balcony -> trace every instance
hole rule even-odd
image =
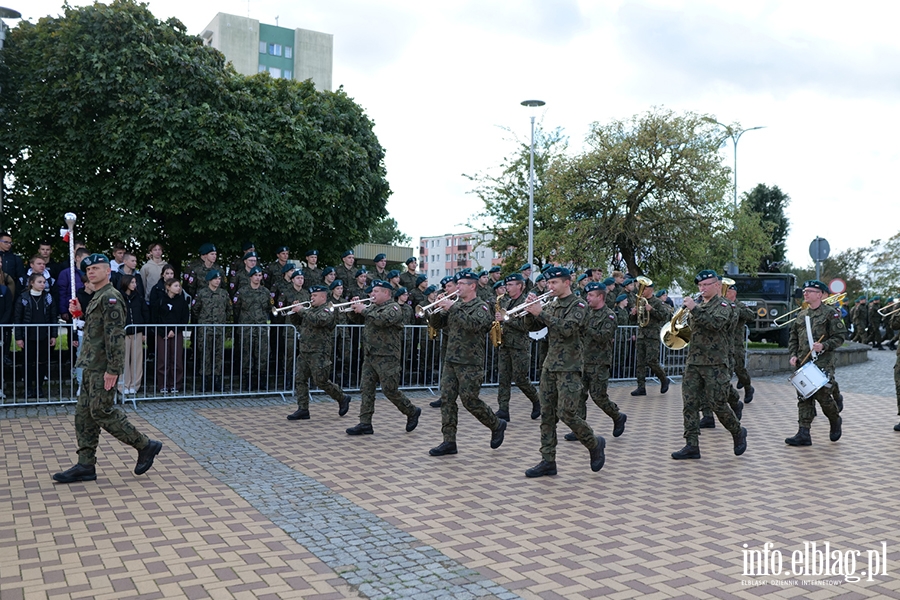
[[[457,267],[465,267],[469,266],[468,263],[469,261],[465,259],[459,259],[456,261]]]
[[[457,245],[456,248],[458,252],[460,251],[467,252],[469,249],[469,245],[465,244],[461,244],[463,245]]]

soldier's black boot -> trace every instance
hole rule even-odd
[[[715,428],[715,418],[712,416],[705,416],[700,419],[699,424],[699,428]]]
[[[429,403],[429,406],[435,408],[440,408],[442,405],[442,399],[440,398],[436,400]]]
[[[506,421],[509,422],[511,421],[510,417],[509,412],[508,410],[500,409],[495,412],[495,414],[498,418]]]
[[[661,394],[665,394],[668,391],[671,381],[667,376],[661,383],[660,392]]]
[[[738,381],[737,386],[736,384],[736,389],[742,389],[744,386],[742,382]]]
[[[893,427],[894,431],[896,431],[900,432],[900,423],[899,423]]]
[[[295,412],[287,416],[287,420],[306,420],[310,419],[310,413],[308,409],[302,409],[298,408]]]
[[[414,413],[407,417],[406,431],[411,432],[417,427],[419,418],[421,414],[421,408],[415,407]]]
[[[442,442],[440,445],[429,450],[429,454],[432,456],[441,456],[446,455],[457,454],[458,451],[456,442]]]
[[[733,435],[734,443],[734,453],[737,457],[741,455],[745,452],[747,445],[746,441],[747,433],[747,428],[741,427],[737,435]]]
[[[738,401],[737,406],[737,410],[733,411],[735,412],[736,419],[737,418],[739,422],[742,418],[742,415],[744,407],[744,402],[740,401]]]
[[[540,418],[541,414],[540,401],[532,401],[532,405],[531,419],[534,420]]]
[[[349,410],[351,398],[348,394],[344,394],[344,395],[341,401],[339,401],[339,411],[338,413],[340,417],[346,415]]]
[[[596,436],[597,444],[590,452],[590,462],[592,471],[597,472],[602,469],[605,463],[605,447],[606,443],[604,438],[599,435]]]
[[[371,424],[358,423],[356,426],[346,429],[346,433],[349,435],[367,435],[375,433]]]
[[[535,466],[525,471],[526,477],[533,478],[544,476],[551,476],[557,474],[557,469],[555,461],[551,462],[543,460]]]
[[[844,406],[843,401],[844,400],[843,395],[839,393],[834,399],[835,402],[837,406],[838,410],[839,413],[843,411]]]
[[[614,422],[613,437],[618,437],[622,435],[625,429],[626,419],[627,421],[627,415],[624,413],[620,413],[618,418]]]
[[[566,433],[564,437],[565,441],[578,441],[578,439],[575,433],[570,431],[570,432]]]
[[[676,460],[691,459],[697,459],[701,458],[699,446],[692,446],[691,444],[687,444],[680,450],[672,453],[671,457]]]
[[[162,448],[162,442],[154,440],[150,440],[147,446],[138,452],[138,456],[136,465],[134,471],[135,475],[140,475],[146,472],[152,467],[156,455],[158,455]]]
[[[631,396],[645,396],[647,393],[645,387],[641,386],[631,392]]]
[[[752,402],[754,396],[755,390],[752,385],[749,385],[745,391],[745,396],[743,402],[746,404]]]
[[[830,433],[829,437],[832,442],[836,442],[841,438],[842,432],[842,419],[839,415],[836,420],[830,423]]]
[[[507,422],[500,418],[497,428],[493,430],[490,443],[490,447],[493,449],[499,448],[502,444],[504,440],[504,433],[507,426]]]
[[[65,471],[59,473],[55,473],[52,477],[54,481],[61,483],[69,483],[81,481],[91,481],[96,480],[96,473],[94,465],[85,465],[77,464]]]
[[[798,432],[795,436],[785,439],[785,443],[792,446],[808,446],[812,445],[809,428],[805,427],[800,427]]]

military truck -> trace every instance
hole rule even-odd
[[[776,318],[792,310],[798,306],[794,300],[794,294],[796,287],[796,278],[794,274],[786,273],[760,273],[756,275],[742,274],[729,277],[736,281],[737,298],[756,312],[757,320],[749,325],[749,336],[751,341],[758,342],[764,340],[786,348],[789,340],[789,326],[776,327],[774,322]]]

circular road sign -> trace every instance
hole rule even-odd
[[[830,247],[828,241],[817,236],[811,243],[809,249],[809,254],[814,261],[819,262],[826,260],[830,253]]]
[[[846,282],[842,279],[836,278],[829,282],[829,288],[832,294],[839,294],[845,292],[847,288]]]

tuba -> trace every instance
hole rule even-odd
[[[690,315],[689,311],[683,305],[673,316],[669,323],[663,326],[660,331],[660,340],[666,347],[672,350],[680,350],[686,348],[689,344],[691,340]],[[699,303],[703,298],[699,296],[694,300]]]
[[[643,297],[643,293],[646,288],[652,285],[652,280],[644,276],[637,277],[638,284],[639,284],[637,292],[637,324],[641,327],[646,327],[650,321],[650,316],[647,307],[649,301]]]
[[[721,295],[724,299],[729,288],[736,283],[734,280],[727,277],[723,277],[721,281]]]

